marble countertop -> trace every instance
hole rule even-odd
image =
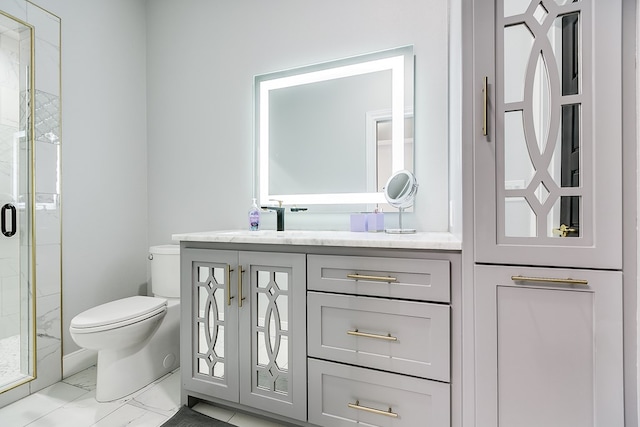
[[[396,234],[338,231],[305,231],[291,230],[278,232],[271,230],[250,231],[246,230],[226,230],[176,234],[172,236],[173,241],[232,243],[292,245],[313,246],[365,247],[376,248],[419,249],[442,250],[461,250],[461,240],[452,234],[445,232],[420,232],[413,234]]]

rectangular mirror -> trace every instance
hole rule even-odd
[[[373,205],[386,203],[381,189],[392,172],[404,169],[413,170],[413,139],[414,59],[412,45],[398,48],[279,72],[256,76],[255,80],[256,172],[259,204],[273,204],[274,200],[282,201],[284,205]]]

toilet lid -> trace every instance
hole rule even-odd
[[[134,296],[110,302],[94,307],[83,312],[74,317],[71,322],[71,327],[76,328],[91,328],[125,322],[129,320],[133,320],[138,321],[155,314],[164,311],[167,304],[167,300],[163,298],[142,296]]]

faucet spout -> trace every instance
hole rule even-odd
[[[272,210],[276,212],[277,216],[277,231],[284,231],[284,216],[285,208],[281,207],[269,206],[262,206],[263,211],[264,210]]]

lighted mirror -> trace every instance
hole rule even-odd
[[[405,169],[413,170],[413,148],[414,58],[412,45],[394,49],[257,76],[255,80],[256,170],[257,192],[260,204],[265,205],[279,199],[285,205],[349,205],[352,210],[354,204],[373,205],[386,203],[382,187],[392,173]]]

